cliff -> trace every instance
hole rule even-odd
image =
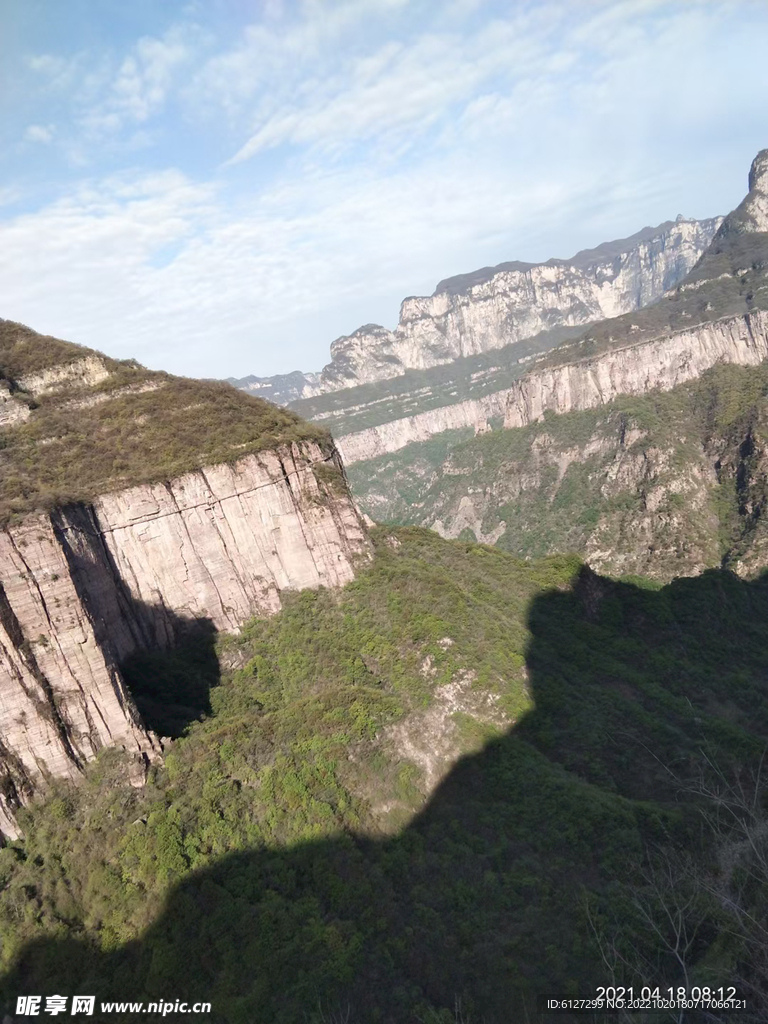
[[[596,358],[546,368],[525,377],[511,388],[506,398],[505,429],[520,427],[542,418],[549,412],[559,414],[591,408],[611,401],[620,395],[642,394],[655,389],[668,390],[697,377],[719,362],[756,366],[768,356],[768,312],[760,310],[702,325],[695,329],[631,346],[613,349]]]
[[[394,416],[356,431],[354,416],[339,417],[330,423],[348,465],[397,451],[410,444],[422,442],[442,431],[469,427],[484,431],[503,405],[504,427],[522,426],[550,412],[561,413],[601,405],[623,394],[640,394],[656,388],[668,389],[693,378],[720,361],[752,366],[766,357],[766,310],[768,306],[768,238],[761,210],[768,209],[768,157],[762,152],[754,161],[749,176],[750,192],[740,206],[723,220],[710,245],[688,275],[658,301],[635,312],[609,318],[586,328],[576,341],[567,342],[533,358],[515,374],[519,379],[502,381],[499,375],[484,378],[486,394],[467,402],[457,402],[455,397],[442,408],[430,408],[405,416]]]
[[[653,307],[594,326],[576,343],[564,346],[537,361],[520,381],[514,384],[507,399],[505,427],[522,426],[550,412],[560,413],[610,402],[619,395],[636,394],[659,388],[665,390],[696,377],[720,361],[752,366],[765,359],[768,300],[768,151],[762,151],[754,160],[749,173],[749,193],[739,207],[724,219],[710,246],[688,276]]]
[[[768,151],[752,162],[749,196],[723,222],[710,247],[685,279],[653,306],[591,326],[580,338],[534,359],[520,378],[480,401],[417,414],[341,437],[340,443],[355,466],[350,478],[363,507],[376,518],[430,525],[450,538],[465,534],[525,555],[573,548],[588,557],[595,567],[613,572],[636,572],[668,578],[720,564],[723,559],[743,573],[766,566],[766,546],[758,519],[766,501],[758,485],[758,497],[724,499],[724,489],[764,473],[765,453],[763,392],[768,336]],[[734,435],[717,433],[710,419],[718,401],[740,420]],[[659,439],[656,419],[663,409],[674,424]],[[454,452],[434,434],[439,429],[456,431]],[[740,522],[745,525],[743,539],[722,541]],[[468,432],[486,435],[491,424],[506,429],[468,442]],[[645,426],[639,428],[630,414],[640,409]],[[504,420],[488,423],[502,403]],[[674,412],[682,402],[688,410],[688,418]],[[733,523],[719,521],[725,507]]]
[[[594,569],[618,575],[637,574],[665,581],[724,566],[743,576],[755,576],[768,566],[768,523],[763,519],[768,502],[768,361],[756,366],[717,365],[698,378],[667,392],[658,391],[540,420],[514,429],[495,431],[455,444],[439,466],[431,469],[417,447],[392,483],[392,456],[379,460],[377,478],[368,479],[369,504],[382,510],[387,501],[397,519],[429,526],[445,537],[480,541],[527,558],[565,551],[578,552]],[[411,496],[410,505],[395,508],[392,495],[398,490]],[[359,467],[358,473],[370,472],[371,465]]]
[[[442,282],[430,298],[406,298],[401,307],[399,324],[393,333],[378,327],[362,328],[349,337],[337,339],[331,346],[332,362],[321,372],[321,385],[329,389],[349,387],[357,383],[396,376],[408,368],[425,368],[510,345],[557,326],[576,326],[633,311],[651,303],[684,277],[708,246],[721,221],[717,218],[701,222],[680,220],[645,230],[630,238],[577,254],[569,260],[551,260],[543,264],[509,264]]]
[[[142,724],[121,675],[120,663],[135,650],[172,646],[202,621],[217,630],[235,631],[247,617],[277,611],[283,590],[342,585],[353,577],[356,559],[369,555],[364,525],[348,493],[339,456],[327,433],[302,423],[297,417],[226,387],[151,373],[2,321],[0,325],[0,353],[9,410],[2,436],[0,510],[4,525],[0,531],[0,830],[12,836],[14,811],[53,777],[77,777],[86,761],[105,745],[119,745],[135,758],[135,774],[160,748]],[[48,351],[49,365],[34,365],[41,351]]]
[[[410,444],[423,442],[445,431],[470,428],[475,432],[485,432],[492,418],[503,417],[503,427],[510,428],[524,426],[551,412],[559,414],[593,407],[611,401],[619,395],[641,394],[656,388],[667,390],[696,377],[720,361],[754,366],[768,356],[768,313],[758,310],[736,317],[729,317],[683,332],[615,349],[595,358],[552,366],[527,374],[507,388],[471,400],[427,410],[338,436],[337,444],[347,466],[401,450]]]
[[[410,369],[424,369],[512,345],[554,328],[579,326],[632,311],[653,302],[684,277],[710,243],[721,222],[721,217],[700,221],[679,218],[653,228],[645,228],[631,237],[606,243],[566,259],[553,259],[541,264],[511,262],[442,281],[431,297],[406,297],[401,306],[399,322],[394,331],[371,323],[331,343],[331,360],[319,374],[303,375],[296,373],[269,378],[230,379],[234,385],[285,404],[362,384],[398,377]]]

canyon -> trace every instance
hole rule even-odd
[[[296,400],[288,411],[224,384],[174,378],[0,321],[1,370],[0,601],[1,831],[12,837],[16,811],[56,778],[76,778],[101,748],[114,745],[126,751],[129,775],[139,783],[163,746],[138,714],[121,666],[137,651],[172,649],[203,624],[214,632],[236,632],[250,616],[277,613],[286,592],[346,585],[371,555],[365,520],[347,488],[346,463],[362,510],[385,520],[400,497],[398,485],[381,488],[400,474],[412,496],[403,520],[431,526],[448,537],[470,536],[526,553],[509,510],[520,489],[550,494],[553,466],[560,486],[570,470],[596,456],[616,462],[615,443],[596,426],[582,447],[549,443],[546,432],[528,438],[540,467],[507,457],[503,474],[480,479],[489,463],[482,447],[548,423],[605,409],[618,399],[680,390],[723,364],[758,367],[768,355],[768,292],[765,257],[768,162],[761,153],[751,167],[749,196],[729,217],[699,222],[680,219],[564,260],[538,265],[506,264],[442,282],[430,299],[406,299],[397,331],[368,327],[334,344],[332,366],[320,376],[319,390]],[[645,562],[620,559],[622,547],[606,528],[578,541],[598,567],[641,571]],[[640,448],[616,470],[620,479],[648,480],[648,430],[621,421],[621,448],[629,435]],[[451,445],[474,436],[474,466],[452,456]],[[689,563],[697,572],[715,559],[712,537]],[[657,559],[660,574],[674,574],[675,556]],[[739,462],[723,438],[721,465]],[[652,522],[647,528],[649,550],[657,549]],[[711,482],[712,474],[700,457],[701,473]]]
[[[667,580],[725,562],[742,575],[758,573],[766,564],[761,516],[765,447],[761,433],[765,412],[759,388],[768,347],[768,152],[761,152],[751,166],[747,198],[723,220],[710,245],[691,272],[657,302],[638,311],[591,325],[577,338],[538,355],[501,391],[340,435],[339,444],[350,467],[350,479],[363,508],[377,519],[431,526],[445,536],[479,540],[528,557],[566,549],[580,552],[598,571],[641,574]],[[738,410],[738,421],[724,432],[713,427],[708,409],[720,403]],[[736,491],[754,478],[757,492],[749,498]],[[674,413],[682,404],[689,420]]]
[[[762,151],[751,164],[746,198],[728,217],[699,222],[680,220],[578,255],[570,261],[549,261],[544,265],[507,264],[442,282],[430,299],[405,299],[396,332],[365,328],[333,344],[334,361],[313,382],[311,397],[294,397],[290,407],[333,432],[360,507],[375,520],[431,525],[451,538],[467,530],[475,539],[528,551],[526,538],[512,539],[516,528],[506,498],[516,487],[482,473],[484,445],[492,432],[518,430],[548,418],[607,407],[621,399],[676,389],[722,364],[757,367],[768,355],[768,215],[768,152]],[[665,563],[664,578],[714,563],[716,544],[704,556]],[[575,549],[590,555],[598,568],[618,567],[595,552],[582,536]],[[494,512],[494,499],[477,500],[487,486],[506,510],[504,526]],[[529,479],[531,469],[514,460],[506,468]],[[478,458],[477,478],[464,460]],[[338,384],[363,378],[367,382],[337,389]],[[460,463],[463,491],[452,477]],[[592,458],[588,444],[581,462]],[[452,496],[441,500],[441,485]]]
[[[346,465],[377,458],[446,431],[470,428],[476,433],[486,432],[491,418],[502,416],[504,429],[524,426],[550,413],[561,414],[605,404],[620,395],[642,394],[655,388],[667,390],[696,377],[720,361],[755,366],[768,356],[768,312],[754,311],[738,317],[728,317],[691,330],[612,350],[597,358],[557,365],[529,373],[503,391],[395,420],[338,437],[337,443]]]

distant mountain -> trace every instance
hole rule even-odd
[[[353,486],[368,514],[380,520],[429,525],[448,537],[473,537],[525,556],[563,550],[577,551],[603,572],[635,573],[667,579],[724,564],[747,576],[768,566],[768,538],[764,516],[768,498],[768,150],[753,161],[746,200],[724,220],[709,248],[685,279],[658,302],[641,310],[592,325],[578,338],[530,361],[525,372],[504,389],[341,436]]]
[[[406,297],[401,306],[399,323],[394,331],[371,323],[331,343],[331,362],[318,374],[293,373],[264,378],[228,379],[233,385],[283,404],[404,375],[408,370],[421,370],[504,348],[557,328],[572,328],[638,309],[656,300],[685,276],[712,240],[722,218],[699,221],[679,217],[653,228],[647,227],[628,238],[607,242],[567,259],[552,259],[542,264],[510,262],[441,281],[431,297]]]
[[[304,397],[307,391],[313,391],[319,380],[319,374],[305,374],[299,371],[294,371],[290,373],[263,378],[252,375],[242,378],[227,378],[227,382],[240,389],[269,400],[279,405],[288,405]]]

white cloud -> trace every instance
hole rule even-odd
[[[738,202],[752,152],[768,141],[758,137],[767,75],[760,57],[760,35],[746,16],[734,18],[725,5],[655,1],[518,4],[494,16],[477,0],[454,0],[439,19],[429,4],[365,0],[287,5],[274,1],[260,23],[241,30],[237,44],[214,52],[210,37],[190,24],[136,41],[114,65],[90,64],[85,142],[97,159],[113,141],[150,167],[154,140],[170,138],[177,121],[162,117],[172,102],[198,140],[197,175],[165,168],[96,175],[39,209],[0,223],[0,314],[28,322],[34,327],[180,372],[223,376],[320,367],[332,338],[374,318],[393,326],[400,297],[432,288],[441,277],[503,260],[559,257],[683,212],[706,217]],[[204,175],[209,133],[230,141],[236,164]],[[37,75],[65,73],[57,63],[38,57]],[[44,129],[49,119],[34,115],[34,125]],[[196,18],[207,5],[191,5]]]
[[[115,134],[128,125],[141,124],[161,112],[184,70],[195,56],[202,39],[194,23],[175,24],[160,38],[147,36],[139,39],[123,59],[116,70],[110,73],[108,81],[103,83],[105,72],[101,72],[102,84],[99,98],[95,99],[92,88],[88,89],[87,96],[91,101],[80,117],[80,125],[90,134]]]
[[[46,144],[51,142],[54,136],[54,129],[53,125],[46,125],[32,124],[27,127],[24,133],[24,137],[25,141]]]

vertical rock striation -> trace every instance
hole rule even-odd
[[[531,373],[512,386],[508,395],[504,428],[521,427],[540,419],[548,412],[559,414],[592,408],[614,400],[617,396],[642,394],[654,389],[669,390],[701,375],[704,371],[721,362],[743,365],[757,365],[768,357],[768,311],[754,311],[743,316],[729,318],[699,326],[694,329],[630,346],[613,349],[593,359],[553,366]]]
[[[0,532],[0,832],[15,836],[14,811],[53,777],[74,778],[102,746],[118,745],[144,762],[158,753],[158,742],[143,727],[122,682],[119,662],[136,649],[173,645],[190,623],[204,618],[217,629],[234,630],[251,615],[277,612],[282,591],[344,584],[353,578],[356,560],[370,556],[365,527],[347,491],[338,453],[313,441],[306,441],[246,455],[234,463],[213,465],[168,481],[142,485],[28,517]]]
[[[459,358],[495,350],[556,328],[574,327],[637,310],[653,302],[687,274],[711,242],[723,219],[718,217],[700,221],[679,218],[654,228],[646,228],[630,237],[606,243],[568,259],[553,259],[541,264],[510,262],[441,281],[432,296],[406,298],[402,303],[398,325],[393,331],[372,323],[331,343],[331,360],[319,374],[292,374],[269,378],[253,377],[229,381],[239,387],[285,403],[398,376],[410,369],[425,369],[449,363]]]
[[[143,761],[157,753],[157,742],[144,729],[122,683],[113,650],[98,644],[95,621],[80,594],[49,516],[36,515],[0,532],[0,684],[0,832],[15,836],[14,811],[51,777],[75,778],[85,763],[106,745],[119,745]]]

